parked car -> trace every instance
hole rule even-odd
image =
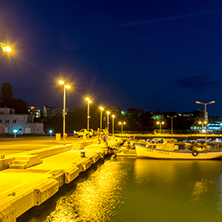
[[[91,128],[88,132],[86,129],[81,129],[81,130],[74,132],[73,136],[77,138],[78,137],[84,136],[85,133],[86,137],[92,137],[94,134],[94,132]]]

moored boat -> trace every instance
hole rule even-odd
[[[198,149],[188,150],[190,149],[179,150],[177,145],[175,145],[175,140],[173,139],[161,139],[161,142],[148,143],[146,146],[138,145],[140,144],[135,144],[137,158],[143,158],[164,159],[171,159],[192,160],[201,160],[220,159],[222,156],[222,151],[220,150],[216,150],[214,151],[202,149]]]

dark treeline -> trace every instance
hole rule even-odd
[[[114,107],[107,107],[106,110],[109,110],[111,113],[109,117],[110,127],[110,133],[112,128],[112,121],[111,114],[115,114],[114,124],[115,132],[119,132],[121,126],[117,123],[120,121],[125,121],[127,125],[124,125],[124,131],[141,131],[152,132],[159,129],[159,125],[157,125],[157,121],[153,117],[158,115],[161,116],[161,121],[164,121],[164,125],[161,126],[163,130],[171,130],[171,118],[168,117],[177,115],[173,120],[173,126],[174,130],[189,130],[192,125],[198,125],[198,121],[204,120],[204,112],[197,109],[190,113],[191,115],[188,117],[180,115],[176,112],[170,112],[170,113],[158,111],[159,112],[153,112],[149,111],[145,112],[137,108],[131,108],[127,109],[125,113],[121,113],[122,109]],[[70,134],[75,130],[79,130],[86,127],[87,123],[87,106],[83,107],[78,107],[75,109],[68,112],[66,116],[66,132]],[[100,125],[100,109],[95,103],[90,105],[90,128],[96,130]],[[56,116],[49,120],[45,121],[45,132],[47,133],[50,128],[54,132],[62,132],[62,116]],[[105,112],[103,112],[103,128],[106,128],[107,121]],[[209,121],[219,121],[222,119],[218,116],[209,117]]]
[[[15,109],[15,113],[18,114],[27,114],[28,112],[28,104],[23,100],[19,98],[20,99],[13,98],[13,92],[12,87],[10,83],[3,83],[1,88],[0,95],[0,107],[4,107],[13,108]]]
[[[144,111],[137,108],[129,108],[123,113],[121,107],[106,107],[103,113],[103,128],[105,128],[107,123],[107,119],[106,111],[110,111],[109,119],[110,125],[110,132],[112,125],[112,119],[111,115],[115,115],[114,124],[115,131],[120,131],[120,126],[117,122],[125,121],[124,130],[127,131],[147,131],[151,132],[159,128],[156,121],[154,117],[159,115],[161,118],[158,120],[164,121],[164,125],[162,125],[162,130],[166,129],[170,130],[171,126],[171,118],[168,117],[177,115],[173,120],[173,126],[174,130],[187,130],[194,125],[198,125],[198,121],[204,120],[204,112],[197,109],[190,113],[188,117],[180,115],[176,112],[170,112],[155,111]],[[13,98],[13,92],[12,87],[10,83],[3,83],[1,88],[0,97],[0,107],[6,107],[15,109],[16,114],[28,114],[28,104],[24,100],[20,99]],[[66,116],[66,132],[70,134],[75,130],[79,130],[86,127],[87,115],[87,105],[84,107],[78,107],[74,109],[70,109]],[[51,118],[51,119],[42,117],[38,119],[35,119],[35,121],[44,123],[45,133],[47,134],[49,130],[53,130],[54,133],[58,133],[62,132],[62,122],[63,120],[62,115],[58,115]],[[100,110],[98,105],[93,102],[90,106],[90,128],[95,130],[100,127]],[[222,121],[222,118],[218,116],[209,116],[209,122]]]

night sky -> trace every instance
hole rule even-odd
[[[73,87],[67,93],[67,107],[72,108],[85,105],[84,97],[89,96],[98,105],[121,107],[124,111],[128,108],[139,108],[145,111],[165,111],[190,112],[197,108],[203,110],[205,106],[196,104],[194,101],[209,102],[215,99],[216,103],[207,106],[210,115],[217,115],[222,116],[222,95],[221,91],[222,81],[222,1],[196,0],[176,1],[166,0],[127,0],[103,0],[99,1],[73,0],[54,1],[48,0],[1,0],[0,13],[0,41],[11,45],[13,49],[11,54],[0,53],[0,84],[7,82],[11,83],[13,90],[13,97],[25,100],[29,105],[40,106],[46,105],[58,107],[62,107],[63,91],[62,86],[58,84],[58,80],[63,79]]]

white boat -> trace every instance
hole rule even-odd
[[[161,139],[161,142],[149,143],[145,146],[140,145],[135,143],[137,159],[138,158],[143,158],[164,159],[170,159],[191,160],[201,160],[220,159],[222,156],[222,151],[217,151],[219,150],[213,151],[209,151],[202,149],[198,149],[188,150],[190,149],[180,150],[178,149],[178,145],[175,145],[175,140],[173,139]]]

